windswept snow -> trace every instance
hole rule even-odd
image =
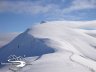
[[[95,63],[96,57],[96,31],[94,30],[84,30],[87,28],[96,28],[96,22],[91,23],[91,21],[86,22],[82,22],[68,21],[70,22],[62,21],[49,21],[51,22],[46,22],[42,24],[35,25],[30,28],[29,28],[24,32],[19,35],[12,41],[8,44],[1,48],[0,53],[0,61],[2,61],[6,62],[8,56],[15,54],[13,55],[21,56],[26,55],[26,60],[30,62],[33,65],[28,65],[24,67],[19,71],[22,72],[96,72],[96,61]],[[11,66],[9,65],[10,66],[5,66],[1,68],[0,72],[10,72],[9,67]]]

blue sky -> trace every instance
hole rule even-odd
[[[48,20],[46,21],[55,20],[66,20],[71,21],[69,20],[78,21],[83,21],[96,20],[96,0],[16,0],[18,1],[14,0],[0,0],[0,32],[6,33],[7,32],[21,32],[25,30],[29,27],[37,23],[42,21],[43,20]]]

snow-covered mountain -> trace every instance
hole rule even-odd
[[[6,62],[6,61],[10,55],[22,56],[26,55],[26,59],[32,63],[32,65],[28,65],[23,68],[22,68],[20,72],[95,72],[96,70],[96,61],[95,63],[96,57],[96,30],[86,30],[84,29],[96,28],[96,21],[81,22],[77,21],[78,22],[72,21],[68,21],[70,22],[64,21],[52,21],[48,22],[45,22],[41,24],[42,23],[33,26],[29,28],[24,32],[19,35],[9,43],[1,48],[0,51],[0,61],[2,62]],[[9,67],[9,65],[1,68],[0,72],[10,72]],[[35,61],[34,59],[35,57]]]
[[[33,37],[32,35],[28,33],[30,30],[31,29],[27,29],[24,33],[22,33],[19,35],[12,41],[8,44],[3,47],[2,48],[0,52],[0,58],[1,62],[4,62],[9,59],[7,58],[11,55],[22,56],[26,55],[26,57],[37,56],[41,56],[41,55],[54,52],[54,49],[50,48],[52,47],[48,47],[45,43],[45,40],[49,40],[47,39],[41,39]]]

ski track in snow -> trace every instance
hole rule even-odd
[[[85,66],[91,70],[91,71],[96,72],[96,62],[90,59],[82,57],[76,54],[73,54],[71,57],[71,59],[75,62],[79,63],[84,66]]]
[[[61,44],[60,47],[61,48],[65,49],[67,52],[71,53],[70,57],[69,57],[71,61],[81,64],[83,66],[87,67],[88,68],[93,72],[95,72],[96,70],[96,61],[93,60],[86,57],[82,56],[82,54],[81,54],[75,49],[74,48],[74,47],[69,44],[65,41],[64,42],[60,42],[60,40],[58,40],[54,39],[54,40],[59,42]]]

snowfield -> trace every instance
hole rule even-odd
[[[19,69],[15,68],[19,71],[16,71],[17,72],[96,72],[96,30],[91,30],[96,28],[96,21],[81,21],[83,22],[77,21],[78,22],[74,21],[51,21],[44,23],[35,25],[29,28],[24,32],[20,34],[14,39],[9,43],[1,48],[0,49],[0,60],[1,62],[5,62],[7,61],[9,56],[11,55],[22,56],[26,55],[26,60],[29,64],[22,68]],[[9,70],[11,69],[9,68],[13,66],[11,65],[6,65],[4,66],[0,65],[3,67],[0,67],[0,72],[15,72],[15,71]],[[87,30],[88,28],[89,30]]]

